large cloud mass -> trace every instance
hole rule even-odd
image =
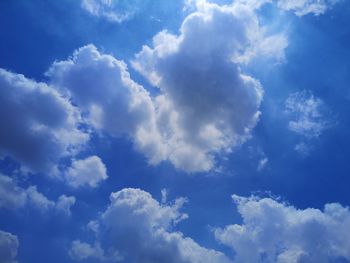
[[[132,263],[144,262],[161,263],[165,262],[172,263],[224,263],[229,261],[222,253],[204,248],[191,239],[185,237],[179,232],[172,231],[173,226],[188,216],[179,211],[184,201],[182,198],[176,200],[173,205],[167,204],[161,204],[153,198],[149,193],[136,189],[124,189],[111,194],[111,203],[107,209],[100,217],[97,221],[90,222],[89,226],[95,231],[97,240],[95,244],[91,245],[77,240],[72,243],[72,247],[70,254],[75,260],[80,260],[92,257],[101,261],[106,260],[110,262],[118,261]]]
[[[152,96],[141,86],[135,83],[130,77],[125,63],[109,55],[101,54],[92,44],[77,50],[70,59],[54,63],[47,73],[56,87],[70,96],[72,100],[85,114],[90,124],[98,130],[106,131],[114,136],[125,134],[133,140],[137,149],[146,155],[151,164],[156,164],[164,160],[170,160],[176,168],[190,172],[207,171],[215,167],[215,156],[220,153],[229,152],[236,146],[247,140],[260,115],[259,108],[262,98],[263,91],[258,81],[242,72],[240,65],[247,62],[256,55],[281,57],[286,44],[285,38],[281,35],[264,36],[256,14],[248,6],[238,3],[226,6],[220,6],[202,1],[196,6],[196,11],[187,17],[181,27],[179,36],[164,31],[156,35],[153,40],[153,47],[144,46],[141,52],[137,54],[133,62],[134,67],[146,77],[151,83],[159,88],[159,94]],[[269,46],[270,41],[278,44]]]
[[[312,263],[345,262],[350,261],[350,241],[349,237],[350,221],[350,212],[348,208],[335,203],[325,205],[324,211],[310,208],[303,210],[296,209],[295,207],[284,204],[270,198],[265,198],[261,199],[256,197],[245,198],[234,195],[233,198],[238,207],[238,210],[244,219],[242,224],[229,225],[223,229],[217,229],[215,232],[217,239],[234,250],[236,254],[235,262],[258,263],[258,262],[271,263]]]
[[[158,119],[162,134],[167,137],[170,143],[169,148],[169,158],[176,167],[189,171],[203,171],[211,169],[214,165],[214,154],[223,151],[230,151],[232,147],[241,143],[247,139],[259,116],[259,107],[262,97],[262,89],[259,82],[241,72],[239,65],[235,62],[240,61],[259,35],[259,23],[254,13],[244,5],[220,6],[203,2],[198,7],[198,11],[188,16],[182,24],[179,35],[162,32],[155,36],[153,42],[153,48],[146,46],[136,57],[134,65],[152,84],[160,88],[162,94],[157,99],[160,114]]]
[[[80,119],[80,115],[76,108],[72,106],[68,100],[64,98],[56,91],[44,83],[40,83],[27,79],[22,75],[9,72],[0,68],[0,103],[1,107],[0,114],[0,157],[9,156],[20,162],[26,168],[35,172],[47,172],[54,173],[60,158],[74,154],[80,147],[87,140],[89,136],[78,129]]]

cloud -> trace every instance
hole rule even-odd
[[[71,208],[76,202],[76,198],[73,196],[71,196],[61,195],[58,199],[55,207],[57,212],[58,212],[68,217],[72,216],[71,215]]]
[[[292,131],[307,138],[316,138],[320,136],[325,129],[329,128],[331,123],[327,120],[326,113],[326,109],[324,104],[322,100],[316,97],[309,91],[303,91],[290,94],[286,101],[285,105],[287,113],[291,115],[292,120],[289,121],[288,128]]]
[[[259,160],[258,164],[257,171],[259,171],[259,172],[266,168],[267,165],[269,160],[268,159],[267,157],[263,157],[263,158]]]
[[[197,7],[196,11],[188,16],[182,24],[179,35],[174,35],[164,31],[156,35],[153,40],[153,47],[144,46],[141,52],[137,54],[133,62],[134,67],[146,77],[151,83],[159,88],[159,93],[151,96],[148,91],[131,79],[125,63],[110,55],[102,54],[92,44],[76,50],[72,57],[64,61],[55,62],[47,73],[55,87],[68,96],[83,112],[88,122],[98,131],[107,132],[113,136],[125,135],[133,140],[136,148],[145,155],[152,165],[168,159],[176,168],[189,172],[209,171],[215,167],[215,159],[218,154],[227,153],[248,139],[259,118],[259,109],[263,94],[262,88],[259,82],[241,71],[240,67],[241,63],[248,63],[253,57],[262,56],[281,58],[286,44],[282,35],[273,35],[265,36],[254,11],[242,4],[234,4],[226,6],[220,6],[202,1]],[[270,42],[278,43],[275,45],[265,44]]]
[[[96,233],[96,242],[94,246],[77,240],[72,243],[71,256],[76,259],[85,259],[91,255],[91,256],[111,260],[132,263],[140,262],[199,263],[230,262],[222,253],[204,248],[191,239],[183,236],[183,234],[172,230],[176,224],[188,216],[179,211],[185,201],[183,198],[176,199],[173,204],[162,204],[157,201],[148,193],[138,189],[127,188],[111,194],[110,198],[111,202],[109,206],[96,221],[92,221],[89,225],[93,225]],[[100,244],[105,244],[101,248]]]
[[[289,11],[293,11],[296,15],[301,16],[309,14],[319,15],[323,14],[329,9],[333,7],[336,3],[340,2],[340,0],[281,0],[277,1],[277,6],[283,10]]]
[[[303,91],[290,94],[285,103],[285,111],[290,119],[288,126],[289,130],[299,135],[304,139],[302,141],[295,145],[294,149],[302,156],[307,156],[312,149],[311,140],[316,139],[327,129],[335,125],[335,122],[331,120],[330,112],[324,103],[321,99],[316,97],[309,91]]]
[[[26,189],[19,186],[17,184],[12,178],[5,175],[0,174],[0,209],[6,208],[4,209],[14,210],[28,207],[33,208],[37,210],[42,212],[55,211],[62,214],[66,216],[70,216],[70,208],[75,202],[75,197],[68,197],[64,195],[60,196],[56,203],[48,198],[38,191],[36,186],[30,186]]]
[[[306,15],[311,14],[318,16],[323,14],[330,9],[337,3],[341,2],[341,0],[239,0],[239,2],[243,3],[251,7],[251,8],[258,9],[266,4],[274,4],[282,10],[286,11],[290,11],[294,12],[298,16],[302,16]],[[203,0],[196,0],[200,2]]]
[[[229,225],[222,229],[215,229],[215,237],[222,243],[232,248],[235,253],[235,262],[240,262],[255,263],[259,262],[270,263],[289,263],[293,262],[298,263],[306,262],[310,263],[331,262],[346,262],[350,260],[350,242],[348,236],[348,232],[350,228],[350,212],[348,207],[344,207],[336,203],[326,204],[323,211],[317,209],[309,208],[302,210],[270,198],[259,198],[254,196],[247,198],[232,195],[233,198],[243,219],[242,224]]]
[[[94,16],[103,18],[111,22],[121,23],[132,18],[135,14],[139,12],[141,8],[146,4],[144,3],[149,1],[145,0],[88,0],[81,0],[81,7],[90,14]]]
[[[22,168],[37,172],[54,173],[58,163],[61,158],[72,155],[80,149],[82,145],[88,140],[89,135],[78,129],[80,118],[78,110],[70,104],[68,100],[63,97],[55,90],[44,83],[40,83],[30,80],[19,74],[12,73],[0,68],[0,103],[1,107],[0,116],[0,157],[9,156],[22,164]]]
[[[126,64],[110,55],[101,54],[94,45],[87,45],[75,51],[72,57],[67,60],[54,63],[47,73],[55,87],[67,94],[85,115],[86,122],[100,132],[106,132],[113,136],[125,136],[132,139],[135,143],[136,148],[141,152],[145,153],[151,163],[154,164],[166,159],[166,145],[158,130],[156,123],[156,112],[154,103],[148,91],[133,81],[130,77]]]
[[[18,237],[10,233],[3,231],[0,230],[0,259],[2,263],[14,263],[18,262],[14,259],[16,258],[19,245]]]
[[[263,91],[258,81],[249,76],[242,73],[238,64],[233,62],[241,59],[252,44],[253,39],[257,36],[259,29],[257,18],[253,12],[244,6],[240,5],[226,6],[221,7],[217,5],[202,2],[197,11],[186,18],[182,25],[178,36],[163,31],[153,38],[153,49],[145,45],[134,61],[135,68],[147,78],[151,83],[159,88],[162,94],[157,99],[159,111],[158,123],[162,132],[170,139],[169,158],[177,168],[192,172],[211,170],[215,165],[215,154],[222,152],[230,152],[234,146],[239,145],[248,138],[259,117],[259,108],[262,98]]]
[[[72,259],[75,260],[79,261],[89,259],[96,259],[102,261],[109,260],[109,262],[117,262],[121,260],[121,258],[117,255],[113,258],[108,259],[108,258],[104,255],[105,253],[101,247],[100,244],[97,243],[93,246],[87,243],[82,242],[78,240],[76,240],[72,242],[71,250],[70,248],[69,254]]]
[[[108,178],[107,174],[107,170],[104,164],[100,158],[96,156],[91,156],[87,158],[82,160],[73,160],[72,164],[65,174],[65,179],[69,185],[76,188],[83,186],[88,186],[94,188],[98,186],[102,181]]]

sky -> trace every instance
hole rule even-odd
[[[350,197],[349,190],[350,68],[350,26],[348,22],[350,3],[346,0],[195,0],[158,1],[154,0],[1,0],[0,8],[0,263],[72,263],[76,262],[97,263],[341,263],[350,262]]]

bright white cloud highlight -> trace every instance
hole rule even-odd
[[[0,230],[0,261],[3,263],[16,263],[18,262],[14,259],[16,258],[19,246],[19,242],[17,236],[14,235],[10,233],[3,231]]]
[[[39,83],[28,79],[22,75],[9,72],[0,68],[0,103],[1,107],[0,116],[0,157],[9,156],[21,163],[23,167],[35,172],[41,172],[54,173],[58,163],[61,158],[75,154],[84,143],[88,140],[89,136],[78,129],[80,119],[80,115],[76,108],[72,106],[68,100],[64,98],[55,90],[43,83]]]
[[[111,203],[107,209],[98,219],[88,225],[94,225],[97,241],[94,246],[80,241],[74,241],[70,253],[75,259],[85,259],[89,257],[107,258],[110,260],[132,263],[144,262],[161,263],[165,262],[172,263],[223,263],[230,262],[222,253],[199,246],[196,242],[189,238],[184,237],[182,233],[172,231],[173,227],[188,216],[179,211],[186,199],[180,198],[175,200],[174,204],[162,204],[157,201],[148,193],[138,189],[124,189],[118,192],[112,193],[110,197]],[[102,249],[99,244],[106,244]],[[99,251],[95,255],[95,251]]]
[[[73,160],[71,166],[65,174],[65,178],[68,184],[73,187],[78,188],[76,187],[87,186],[94,188],[98,186],[102,181],[108,178],[107,174],[107,170],[104,164],[100,158],[96,156],[91,156],[87,158],[82,160]]]
[[[16,182],[10,177],[0,174],[0,209],[4,209],[2,208],[13,210],[28,207],[30,207],[42,212],[55,211],[62,214],[66,216],[70,216],[70,209],[75,203],[75,197],[72,196],[70,197],[64,195],[60,196],[57,202],[48,199],[48,198],[38,191],[36,186],[30,186],[26,189],[18,186]]]
[[[323,211],[318,209],[308,208],[304,210],[300,210],[294,207],[270,198],[262,198],[254,197],[246,198],[233,195],[233,198],[243,219],[243,224],[228,225],[223,229],[216,229],[215,234],[216,238],[222,243],[232,248],[236,252],[235,262],[259,263],[259,262],[270,263],[289,263],[293,262],[298,263],[306,262],[310,263],[343,262],[350,260],[350,241],[348,237],[350,226],[350,212],[348,207],[344,207],[336,203],[326,204]]]

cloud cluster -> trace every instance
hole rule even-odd
[[[18,161],[28,170],[38,172],[55,173],[60,159],[73,154],[88,140],[89,136],[88,134],[78,129],[80,118],[78,110],[70,104],[68,100],[63,97],[55,90],[43,83],[39,83],[28,79],[22,75],[9,72],[0,68],[0,103],[1,107],[0,116],[0,121],[2,124],[0,127],[0,157],[9,156]]]
[[[0,209],[4,209],[3,208],[12,210],[17,209],[28,207],[33,208],[42,212],[54,211],[69,217],[71,213],[70,208],[74,205],[76,201],[75,197],[71,196],[62,195],[58,198],[57,202],[50,200],[48,198],[38,191],[36,186],[31,186],[26,189],[18,186],[16,182],[10,177],[0,174]]]
[[[153,37],[153,47],[144,46],[133,61],[133,66],[149,80],[151,84],[159,88],[159,93],[151,96],[147,90],[133,81],[129,74],[125,63],[110,55],[102,54],[91,44],[75,51],[72,57],[64,61],[55,62],[47,73],[55,87],[68,96],[83,113],[89,123],[97,130],[107,132],[113,136],[125,135],[133,140],[137,149],[146,155],[150,163],[156,164],[164,160],[170,160],[176,168],[189,172],[207,171],[215,168],[215,158],[217,154],[230,152],[236,146],[247,140],[260,115],[259,109],[263,94],[262,87],[258,81],[242,72],[240,68],[241,63],[246,63],[255,56],[281,57],[286,44],[282,35],[265,36],[254,11],[246,5],[238,3],[222,6],[202,1],[197,4],[196,11],[188,16],[181,26],[179,35],[174,35],[164,31]],[[269,45],[270,41],[279,44]]]
[[[2,263],[16,263],[18,262],[14,259],[16,258],[19,245],[19,242],[17,236],[13,235],[13,234],[3,231],[0,230],[0,259]]]
[[[310,263],[333,262],[348,262],[350,259],[350,242],[348,236],[348,232],[350,228],[350,211],[348,207],[344,207],[336,203],[326,204],[323,211],[316,209],[308,208],[304,210],[299,210],[294,207],[270,198],[262,198],[254,197],[246,198],[233,195],[233,198],[243,219],[243,224],[228,225],[223,229],[216,229],[215,234],[217,239],[222,243],[232,248],[235,252],[235,262],[240,262],[255,263],[259,262],[270,263],[299,263],[306,262]]]
[[[91,221],[89,225],[96,235],[96,241],[94,245],[89,244],[78,240],[74,241],[70,252],[71,257],[77,260],[86,259],[92,257],[100,261],[107,260],[110,262],[126,262],[130,263],[145,262],[159,263],[163,262],[176,263],[216,263],[221,263],[230,262],[222,253],[204,248],[191,239],[183,236],[182,233],[172,231],[172,228],[180,221],[188,217],[179,211],[185,200],[181,198],[175,200],[174,204],[161,204],[157,201],[148,193],[138,189],[124,189],[118,192],[112,193],[110,197],[111,203],[104,213],[95,221]]]

